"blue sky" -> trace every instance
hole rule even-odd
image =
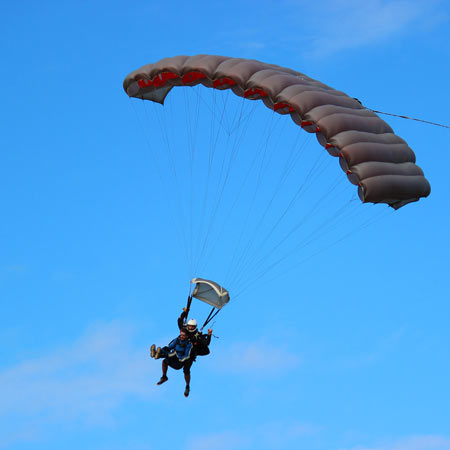
[[[0,339],[0,449],[187,449],[450,450],[449,318],[450,215],[448,194],[449,130],[395,118],[385,119],[411,146],[433,189],[429,197],[395,212],[377,214],[360,204],[361,216],[368,210],[375,223],[353,230],[353,218],[339,226],[336,245],[323,245],[318,237],[304,262],[301,254],[288,256],[285,266],[249,288],[229,304],[217,318],[211,356],[199,359],[192,369],[192,396],[184,399],[182,373],[169,372],[170,382],[157,388],[161,365],[147,357],[150,343],[164,344],[177,333],[176,319],[188,293],[191,271],[184,261],[174,211],[166,202],[178,194],[158,176],[148,138],[159,151],[151,121],[140,125],[141,109],[123,93],[122,80],[132,70],[170,55],[207,53],[252,58],[296,69],[361,100],[367,107],[449,124],[449,7],[446,1],[325,1],[197,2],[195,7],[185,2],[156,2],[54,1],[3,3],[0,32],[2,96],[0,146],[0,242]],[[208,274],[220,273],[222,251],[236,243],[232,226],[203,270]],[[327,173],[342,178],[344,189],[351,189],[336,160],[323,153]],[[269,110],[260,109],[256,115],[264,124]],[[307,151],[324,152],[312,139]],[[206,311],[199,304],[195,307],[199,319]]]

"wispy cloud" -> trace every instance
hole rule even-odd
[[[263,341],[256,341],[254,342],[243,342],[235,343],[226,350],[226,357],[214,360],[215,367],[221,371],[242,373],[244,371],[250,371],[255,374],[258,370],[263,370],[265,374],[279,372],[281,367],[285,369],[291,368],[299,365],[301,361],[300,355],[290,352],[287,348],[282,345],[277,346]]]
[[[415,435],[413,436],[405,437],[401,439],[372,446],[359,445],[345,450],[450,450],[450,438],[438,435]]]
[[[65,424],[77,421],[87,424],[111,423],[114,411],[129,397],[146,398],[152,395],[154,383],[149,383],[149,379],[156,378],[156,366],[148,364],[147,358],[143,358],[144,349],[140,349],[133,345],[133,334],[131,328],[122,323],[110,323],[94,327],[74,342],[51,353],[21,363],[0,372],[0,421],[22,423],[23,427],[10,430],[8,439],[12,439],[14,435],[20,440],[30,436],[24,436],[24,429],[38,422],[50,421]],[[0,438],[0,447],[5,444]],[[21,420],[15,421],[18,416]]]
[[[394,352],[405,335],[406,331],[406,327],[402,327],[389,334],[381,337],[375,342],[363,353],[341,356],[343,355],[338,356],[334,362],[335,367],[342,369],[355,369],[372,365],[377,364],[385,358],[389,356]]]
[[[11,276],[20,275],[24,274],[27,270],[27,266],[23,264],[10,264],[8,265],[0,266],[0,275],[7,276]]]
[[[227,431],[223,432],[219,432],[200,435],[194,437],[188,440],[186,447],[186,450],[226,450],[235,449],[246,446],[250,443],[249,437],[244,433],[232,431]]]
[[[242,47],[256,51],[261,50],[282,48],[288,51],[300,49],[303,56],[320,59],[352,49],[364,48],[384,43],[399,36],[417,34],[430,29],[448,20],[443,0],[318,0],[314,2],[308,2],[304,0],[283,0],[274,5],[264,4],[271,21],[259,23],[259,27],[239,29],[235,32]]]
[[[304,436],[309,436],[315,434],[322,428],[308,424],[293,422],[269,422],[253,427],[242,427],[238,430],[230,430],[222,432],[212,433],[193,436],[188,441],[185,448],[187,450],[201,450],[205,449],[212,450],[220,450],[224,449],[233,450],[251,448],[281,448],[294,442],[298,444],[300,438]]]
[[[356,0],[337,0],[322,2],[321,14],[312,18],[313,22],[311,23],[318,32],[312,39],[310,53],[316,56],[326,56],[330,54],[349,49],[363,47],[385,41],[405,31],[409,31],[412,24],[419,19],[432,14],[433,8],[430,9],[430,2],[400,0],[396,1],[376,0],[367,0],[363,2]]]

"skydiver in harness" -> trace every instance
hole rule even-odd
[[[183,368],[183,371],[186,384],[184,393],[185,397],[189,397],[190,387],[190,369],[194,360],[192,357],[192,349],[193,345],[188,336],[188,332],[185,328],[181,328],[179,336],[171,341],[168,345],[162,348],[155,348],[154,343],[151,347],[151,357],[156,358],[154,359],[164,358],[162,362],[162,376],[156,385],[160,385],[168,381],[167,372],[169,366],[176,370]]]
[[[169,366],[176,370],[183,368],[183,371],[186,384],[184,395],[188,398],[190,391],[190,369],[197,355],[206,355],[210,353],[209,346],[212,334],[212,329],[208,329],[208,334],[201,333],[197,328],[197,323],[195,319],[190,319],[186,324],[187,311],[184,307],[183,311],[177,321],[180,331],[180,335],[163,348],[156,348],[155,344],[151,345],[150,356],[155,359],[164,358],[162,362],[162,376],[156,385],[160,385],[168,381],[167,372]]]

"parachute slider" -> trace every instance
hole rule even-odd
[[[191,280],[191,284],[195,283],[195,287],[192,294],[192,297],[196,298],[220,310],[230,300],[229,293],[226,289],[222,287],[213,281],[200,278],[195,278]]]

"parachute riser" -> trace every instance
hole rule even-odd
[[[183,322],[185,324],[190,311],[190,309],[192,301],[192,297],[193,296],[189,295],[187,301],[187,303],[185,309],[185,318]]]
[[[204,323],[200,329],[201,332],[207,324],[220,312],[220,309],[215,309],[217,308],[213,307]]]

